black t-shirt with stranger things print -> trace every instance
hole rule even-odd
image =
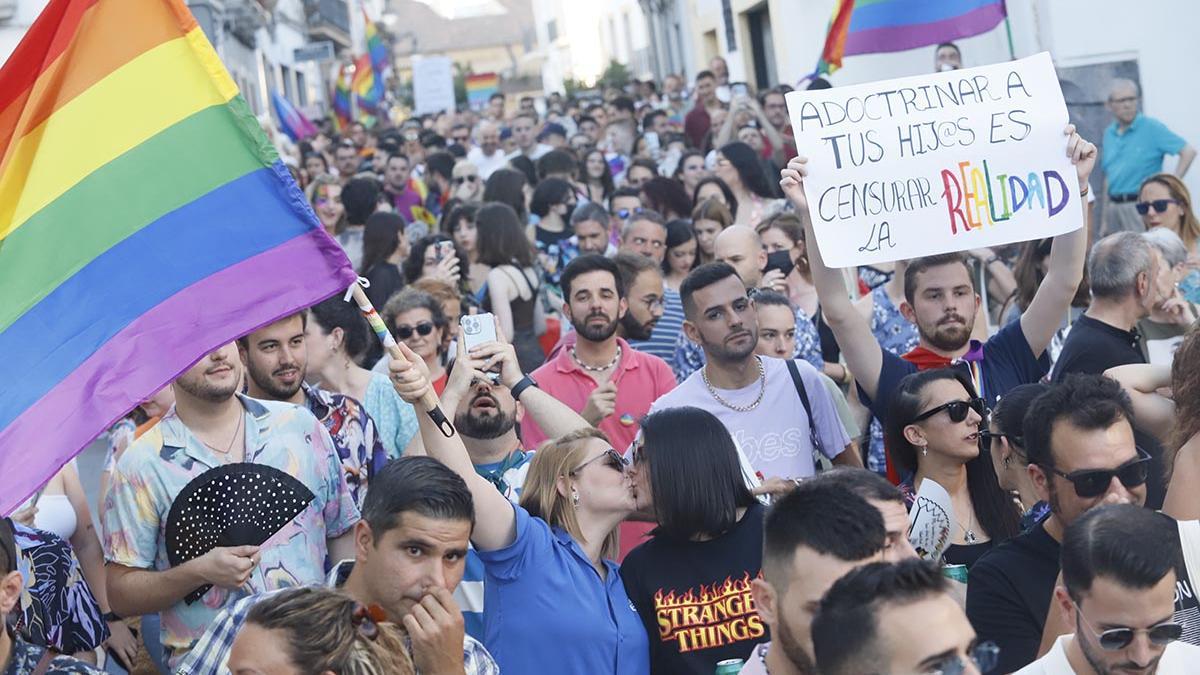
[[[751,595],[750,583],[761,574],[764,507],[757,503],[747,509],[740,521],[722,536],[703,542],[679,541],[661,535],[631,550],[621,566],[622,581],[650,636],[651,672],[657,674],[712,673],[721,660],[747,658],[756,644],[769,640],[767,627],[758,615]]]

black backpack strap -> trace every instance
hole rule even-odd
[[[810,441],[813,447],[814,455],[819,454],[823,454],[821,444],[815,428],[815,421],[809,399],[796,362],[792,359],[787,359],[786,363],[795,387],[806,413],[810,430]]]

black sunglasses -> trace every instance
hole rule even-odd
[[[462,176],[453,178],[453,183],[457,186],[469,181],[469,182],[474,183],[479,179],[479,175],[470,175],[466,176]]]
[[[1051,472],[1071,482],[1077,495],[1082,498],[1093,498],[1104,494],[1115,476],[1125,488],[1132,488],[1146,484],[1151,460],[1150,454],[1137,447],[1138,458],[1130,461],[1115,469],[1082,470],[1066,473],[1052,466],[1046,466]]]
[[[1102,649],[1109,651],[1118,651],[1129,646],[1138,632],[1145,631],[1150,642],[1157,646],[1165,646],[1180,639],[1184,629],[1184,625],[1174,622],[1165,622],[1146,629],[1136,629],[1128,627],[1114,628],[1100,632],[1096,630],[1082,613],[1077,603],[1076,605],[1077,614],[1087,628],[1097,640]]]
[[[414,332],[423,337],[431,334],[434,329],[434,324],[430,322],[420,322],[415,327],[406,325],[398,325],[395,329],[396,335],[399,339],[404,340],[411,338]]]
[[[1138,214],[1144,216],[1148,214],[1151,208],[1157,213],[1165,213],[1170,204],[1178,204],[1179,202],[1173,199],[1159,199],[1155,200],[1135,203],[1135,207]]]
[[[569,474],[575,475],[589,465],[604,458],[606,466],[623,473],[630,462],[610,447],[603,453],[585,462],[574,469]]]
[[[930,418],[944,410],[948,413],[950,420],[955,423],[960,423],[967,418],[969,410],[973,410],[983,418],[987,418],[987,410],[983,399],[978,397],[967,400],[959,400],[951,401],[924,412],[909,422],[910,425]]]

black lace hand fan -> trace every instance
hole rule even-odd
[[[273,467],[254,463],[233,463],[208,470],[192,479],[177,496],[169,511],[166,528],[166,550],[170,564],[174,567],[201,556],[218,547],[260,546],[302,513],[315,498],[314,494],[297,479]],[[197,602],[212,586],[207,584],[186,595],[187,604]]]

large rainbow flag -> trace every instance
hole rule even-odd
[[[383,101],[385,90],[382,75],[375,72],[369,53],[364,53],[355,60],[355,70],[352,82],[352,88],[357,97],[358,106],[364,110],[371,112],[376,112]]]
[[[977,35],[992,29],[1006,17],[1005,0],[839,0],[834,10],[817,73],[831,73],[841,67],[843,56],[901,51]]]
[[[324,232],[215,53],[182,0],[51,0],[0,72],[0,355],[0,512],[7,513],[109,425],[208,352],[242,334],[345,289],[356,278],[343,252]]]
[[[370,56],[371,63],[377,77],[382,78],[385,72],[391,65],[391,60],[388,48],[379,32],[375,23],[369,18],[364,7],[362,10],[365,23],[365,39],[367,52]]]

